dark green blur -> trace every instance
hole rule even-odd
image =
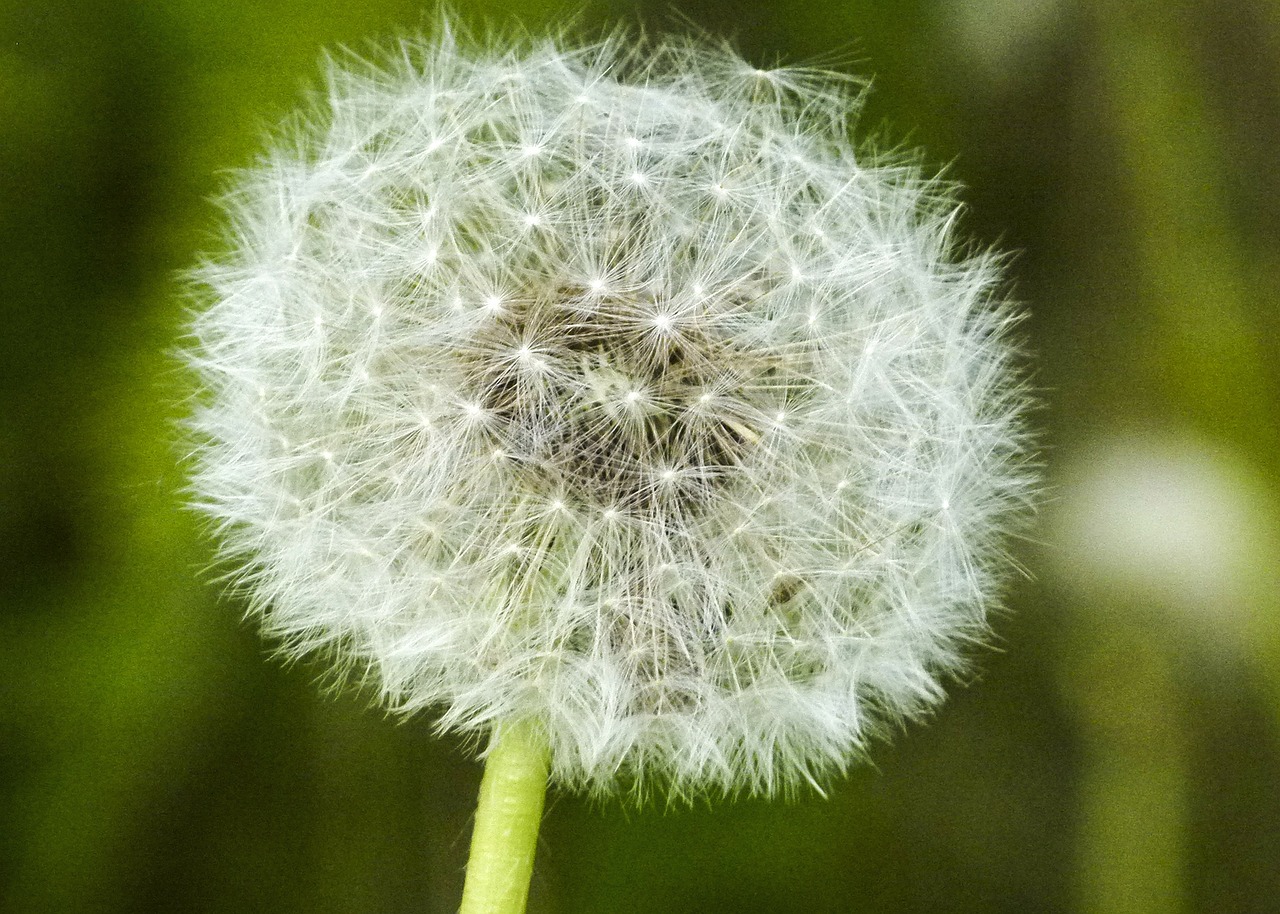
[[[995,646],[929,724],[912,726],[823,796],[638,810],[551,794],[529,914],[802,914],[829,912],[1215,912],[1280,912],[1280,174],[1280,3],[1270,0],[1165,4],[1135,0],[595,3],[585,9],[536,1],[456,5],[470,23],[518,17],[531,28],[575,18],[587,35],[617,20],[730,35],[757,62],[812,62],[875,76],[860,132],[887,146],[924,146],[928,165],[964,183],[968,233],[1012,251],[1012,291],[1030,310],[1023,328],[1042,405],[1037,415],[1049,483],[1041,521],[1014,550],[1028,574],[1013,582]],[[0,910],[17,914],[100,912],[448,912],[457,907],[479,769],[464,745],[432,734],[429,720],[390,721],[361,695],[325,693],[321,667],[279,662],[212,577],[212,546],[182,502],[176,422],[189,391],[172,355],[185,326],[183,271],[220,244],[214,196],[316,79],[321,51],[431,22],[419,3],[258,0],[0,2],[0,854]]]

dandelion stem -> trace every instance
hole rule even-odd
[[[479,796],[460,914],[521,914],[525,911],[538,833],[544,805],[548,770],[545,746],[527,726],[499,727],[486,760]]]

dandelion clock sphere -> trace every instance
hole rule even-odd
[[[384,65],[332,66],[326,95],[230,193],[230,251],[203,269],[204,294],[188,353],[206,389],[192,424],[199,439],[193,492],[213,519],[261,623],[293,653],[325,652],[399,711],[429,710],[444,729],[480,736],[516,723],[543,748],[551,780],[570,788],[774,793],[842,770],[880,728],[931,707],[966,644],[981,639],[1006,561],[999,541],[1031,490],[1021,421],[1026,391],[1013,369],[997,257],[954,250],[952,198],[910,165],[864,160],[846,136],[858,86],[826,72],[754,68],[728,50],[694,40],[643,46],[621,38],[570,49],[558,40],[479,45],[444,29],[436,39],[404,42]]]

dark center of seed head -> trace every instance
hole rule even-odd
[[[735,341],[712,321],[684,326],[628,318],[648,312],[639,301],[604,301],[581,288],[560,287],[548,299],[508,302],[487,323],[465,360],[464,373],[477,401],[492,419],[493,442],[537,487],[561,490],[602,505],[650,513],[674,505],[682,511],[698,511],[751,456],[763,439],[759,418],[781,387],[776,355]]]

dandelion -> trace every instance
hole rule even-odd
[[[703,40],[630,46],[620,37],[573,49],[554,39],[483,48],[444,29],[436,39],[403,42],[387,64],[331,66],[326,96],[230,194],[230,251],[202,272],[207,292],[189,353],[207,392],[192,423],[200,439],[193,490],[217,526],[255,613],[290,654],[326,653],[398,711],[430,710],[442,729],[479,737],[496,732],[490,770],[506,744],[527,747],[534,778],[588,791],[774,793],[821,782],[857,758],[873,735],[936,704],[967,643],[980,640],[1006,564],[999,539],[1031,489],[1021,422],[1025,390],[1010,365],[1011,308],[999,297],[999,257],[955,250],[953,198],[910,165],[864,158],[847,139],[860,88],[848,78],[800,69],[762,70]]]

